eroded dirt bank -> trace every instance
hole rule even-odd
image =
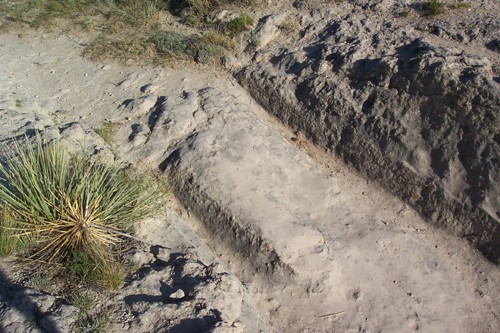
[[[246,48],[254,61],[236,72],[237,79],[266,109],[295,130],[302,132],[315,143],[331,151],[368,178],[374,180],[415,208],[433,223],[474,244],[492,261],[497,262],[500,257],[500,195],[499,100],[498,32],[500,27],[499,4],[495,1],[474,1],[469,9],[451,10],[439,16],[424,16],[423,2],[415,1],[352,1],[329,8],[309,9],[306,2],[294,1],[295,11],[279,11],[262,19],[253,34],[255,43]],[[283,27],[295,21],[295,32],[286,34]]]

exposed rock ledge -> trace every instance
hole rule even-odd
[[[367,178],[375,180],[414,207],[434,223],[471,242],[494,262],[500,261],[500,141],[498,53],[488,49],[500,27],[498,1],[475,1],[469,11],[454,11],[436,18],[416,17],[403,18],[397,16],[403,9],[420,8],[420,1],[355,1],[332,8],[298,13],[294,18],[300,27],[295,37],[275,36],[274,42],[265,41],[265,45],[248,49],[255,60],[236,74],[239,81],[265,108],[295,130],[303,132],[315,143],[337,154]],[[279,14],[263,18],[253,37],[258,41],[263,31],[271,31],[270,26],[283,26],[284,15]]]

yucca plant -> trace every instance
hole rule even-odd
[[[34,256],[47,262],[71,260],[75,253],[81,253],[89,257],[98,265],[105,266],[111,262],[113,248],[132,230],[133,222],[150,214],[157,204],[161,188],[151,181],[145,182],[148,177],[120,170],[83,156],[69,156],[57,141],[43,145],[41,136],[37,134],[33,144],[26,138],[27,144],[23,145],[16,141],[11,149],[6,150],[6,164],[0,164],[0,201],[9,211],[17,226],[16,234],[28,238],[34,252]]]

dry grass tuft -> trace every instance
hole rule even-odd
[[[266,1],[234,0],[58,0],[20,0],[0,2],[0,30],[22,29],[28,27],[48,31],[58,31],[78,35],[82,32],[92,37],[84,51],[84,56],[97,61],[113,59],[128,65],[137,62],[152,64],[168,63],[172,60],[186,60],[205,64],[218,62],[229,50],[235,48],[231,38],[251,28],[254,19],[245,13],[220,28],[217,36],[213,30],[215,25],[210,20],[211,14],[222,9],[238,10],[243,9],[248,10]],[[193,29],[180,29],[169,24],[180,21],[189,26],[197,26],[197,33],[193,33]],[[190,31],[185,33],[178,31]]]

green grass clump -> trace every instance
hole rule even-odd
[[[89,13],[99,2],[99,0],[21,0],[7,4],[2,4],[3,9],[9,16],[10,20],[18,22],[26,23],[30,26],[35,28],[46,27],[53,27],[58,19],[77,19],[79,15]]]
[[[109,32],[118,32],[121,30],[140,29],[152,22],[156,21],[159,14],[164,8],[165,6],[164,2],[160,0],[108,0],[102,7],[102,11],[105,13],[106,19],[105,29]]]
[[[239,16],[233,19],[227,23],[226,29],[230,35],[235,35],[239,33],[243,32],[247,30],[252,26],[254,22],[253,18],[246,14],[240,14]]]
[[[86,294],[74,294],[70,299],[70,304],[78,308],[79,310],[78,318],[74,325],[74,330],[77,332],[92,332],[96,333],[101,332],[107,332],[109,328],[110,323],[110,319],[107,313],[102,310],[95,310],[96,305],[94,301]]]
[[[183,17],[184,21],[187,25],[194,26],[198,26],[202,24],[205,16],[207,15],[211,8],[212,8],[216,5],[216,1],[206,0],[169,0],[168,3],[168,7],[171,13],[175,15]]]
[[[427,15],[432,15],[430,16],[441,14],[445,12],[446,8],[446,4],[443,2],[439,0],[431,0],[423,4],[423,9],[426,11]]]
[[[111,290],[115,290],[124,284],[125,277],[125,269],[117,263],[112,261],[106,263],[106,265],[102,265],[92,257],[85,253],[75,251],[71,257],[67,264],[67,268],[77,284],[84,283],[92,283],[97,284]]]
[[[26,247],[26,240],[22,237],[16,234],[17,225],[6,208],[0,208],[0,255],[1,257],[10,255],[16,253],[17,251]]]
[[[113,254],[121,241],[133,231],[133,223],[139,219],[151,214],[161,195],[161,189],[152,182],[147,182],[147,176],[119,169],[82,156],[69,156],[58,142],[43,144],[39,134],[33,144],[26,138],[27,143],[24,147],[18,142],[14,142],[13,148],[5,150],[5,164],[0,164],[0,203],[6,208],[15,224],[15,236],[27,239],[34,257],[47,262],[64,262],[67,266],[80,265],[80,271],[76,270],[71,273],[86,275],[93,270],[103,275],[114,265]],[[87,262],[81,263],[83,257]]]
[[[456,2],[448,6],[452,9],[466,9],[471,8],[471,4],[467,2],[461,1],[456,1]]]
[[[119,128],[121,127],[121,123],[109,122],[103,122],[99,127],[95,128],[95,132],[108,144],[112,144],[114,136]]]
[[[398,13],[397,15],[400,17],[409,17],[411,14],[411,12],[408,8],[407,10],[403,10]]]
[[[185,55],[192,56],[195,51],[194,47],[196,39],[196,37],[192,35],[188,35],[183,33],[168,31],[157,33],[152,39],[156,47],[156,49],[160,54],[174,56],[178,56]]]
[[[219,59],[225,54],[226,50],[230,49],[234,46],[228,37],[215,31],[211,30],[202,35],[195,34],[191,35],[171,31],[157,32],[151,39],[155,46],[157,51],[162,57],[183,58],[193,60],[200,63],[207,64]]]

